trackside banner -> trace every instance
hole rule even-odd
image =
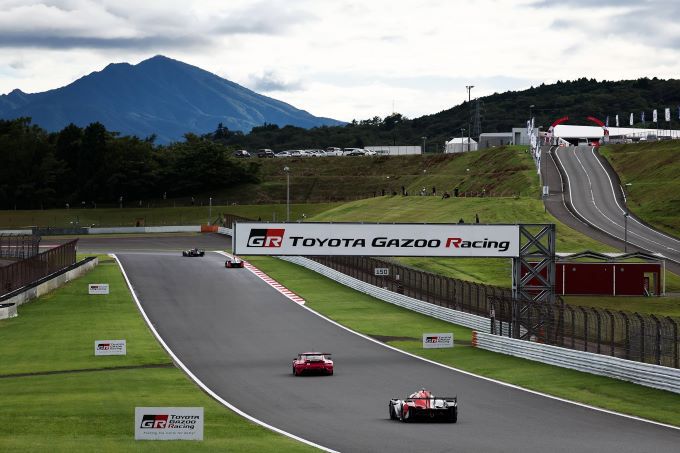
[[[423,344],[423,348],[427,349],[434,348],[452,348],[454,345],[454,340],[453,333],[424,333],[422,337]]]
[[[204,414],[204,407],[135,407],[135,440],[203,440]]]
[[[342,224],[318,223],[236,223],[233,238],[235,255],[286,255],[299,256],[330,255],[398,256],[477,257],[519,257],[519,225],[439,224]]]

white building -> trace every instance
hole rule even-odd
[[[450,140],[445,143],[445,153],[458,153],[470,151],[475,151],[478,149],[478,145],[476,141],[470,138],[466,137],[458,137]]]

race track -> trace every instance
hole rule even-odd
[[[577,215],[599,230],[620,240],[627,238],[627,242],[640,249],[653,253],[659,253],[676,263],[680,263],[680,240],[660,232],[646,225],[632,215],[625,222],[624,215],[628,210],[622,200],[621,189],[595,154],[594,148],[588,147],[558,147],[554,152],[555,158],[566,174],[567,198]]]
[[[220,396],[248,414],[279,428],[329,448],[345,452],[423,451],[546,452],[638,452],[642,451],[675,452],[680,441],[680,431],[597,411],[504,386],[428,363],[389,349],[342,329],[284,297],[246,269],[224,269],[224,256],[209,252],[204,258],[183,258],[177,252],[138,252],[117,254],[144,310],[166,343],[185,365],[205,384]],[[459,395],[460,415],[458,424],[403,424],[388,419],[387,404],[390,397],[401,397],[421,387],[426,387],[436,394]],[[322,350],[333,353],[337,372],[331,377],[292,377],[291,359],[302,350]],[[184,238],[180,245],[176,249],[192,247],[190,239]],[[116,244],[100,246],[115,252]]]

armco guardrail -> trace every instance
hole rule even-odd
[[[277,257],[281,259],[305,267],[337,282],[384,301],[442,320],[474,329],[475,338],[473,342],[478,347],[492,351],[594,374],[606,376],[664,390],[680,393],[680,370],[678,369],[643,363],[597,354],[504,337],[490,333],[490,319],[483,317],[435,305],[383,289],[346,275],[307,258],[299,257]],[[503,330],[507,329],[507,324],[503,323]],[[501,326],[497,323],[496,328],[498,332]]]
[[[574,350],[500,336],[482,332],[476,332],[473,338],[473,344],[482,349],[576,370],[623,380],[680,394],[680,369],[632,361],[614,357]]]
[[[491,330],[490,319],[483,317],[439,306],[387,290],[367,283],[337,271],[310,259],[302,257],[277,257],[283,260],[305,267],[346,286],[384,301],[422,314],[477,330],[487,332]]]

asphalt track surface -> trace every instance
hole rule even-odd
[[[623,201],[623,193],[616,177],[601,161],[592,147],[558,147],[554,152],[555,159],[564,170],[567,188],[566,196],[576,214],[599,230],[620,240],[625,240],[626,223],[623,214],[629,211]],[[639,249],[654,253],[659,253],[676,263],[680,263],[680,240],[653,229],[630,214],[627,221],[627,242]]]
[[[417,359],[358,336],[318,316],[283,296],[246,269],[224,269],[224,256],[208,252],[204,258],[183,258],[177,252],[141,251],[117,253],[145,312],[167,345],[200,380],[219,396],[250,415],[266,423],[331,449],[347,452],[422,451],[546,452],[676,452],[680,443],[680,431],[560,401],[471,376]],[[423,386],[442,396],[459,395],[459,423],[405,424],[389,420],[387,407],[390,397],[402,397]],[[290,363],[296,354],[307,350],[320,350],[333,353],[336,369],[334,376],[293,377]],[[178,250],[195,246],[192,238],[163,238],[170,250]],[[119,250],[114,239],[102,240],[97,244],[101,251],[114,252]]]

